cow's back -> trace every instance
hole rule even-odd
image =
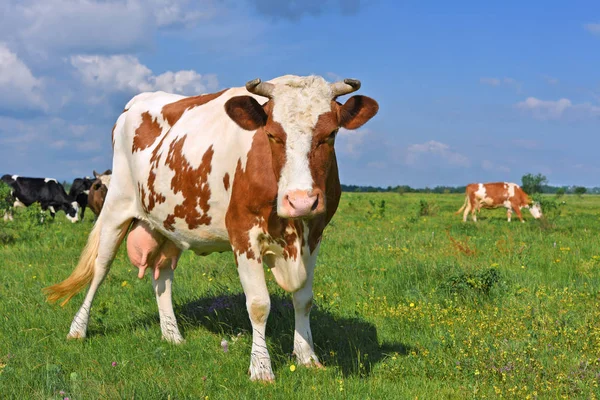
[[[230,245],[225,224],[225,215],[229,203],[232,185],[238,163],[244,168],[254,133],[241,130],[225,113],[224,105],[227,100],[236,95],[249,95],[244,88],[225,90],[209,97],[208,101],[200,96],[189,98],[160,92],[150,95],[138,96],[128,103],[129,108],[120,116],[115,129],[114,161],[111,187],[115,184],[135,197],[135,205],[137,215],[183,248],[191,247],[201,252],[228,249]],[[123,172],[130,178],[126,183],[122,177]]]

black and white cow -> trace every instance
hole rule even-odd
[[[48,178],[33,178],[5,175],[0,179],[9,185],[13,190],[12,195],[15,201],[14,206],[29,206],[37,201],[43,210],[49,210],[53,218],[57,211],[61,210],[65,212],[67,218],[72,222],[78,222],[78,205],[74,198],[66,194],[63,186],[54,179]]]
[[[81,209],[81,220],[83,221],[86,208],[88,205],[88,198],[90,190],[95,180],[88,177],[82,178],[75,178],[70,188],[69,192],[69,196],[75,199]]]

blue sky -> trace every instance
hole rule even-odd
[[[523,173],[544,173],[552,184],[599,186],[600,60],[600,4],[596,1],[547,1],[462,2],[358,0],[145,0],[5,0],[0,3],[0,174],[6,173],[69,180],[111,167],[110,131],[125,103],[140,91],[164,90],[192,95],[240,85],[258,76],[264,80],[285,74],[320,75],[331,81],[348,77],[362,80],[361,93],[372,97],[380,103],[380,113],[360,130],[341,133],[336,145],[343,184],[391,186],[407,184],[416,187],[464,184],[477,181],[519,181]]]

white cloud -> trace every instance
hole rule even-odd
[[[516,107],[527,112],[530,112],[534,118],[542,120],[557,120],[568,114],[577,118],[583,118],[600,116],[600,106],[596,106],[588,103],[573,104],[570,99],[562,98],[556,101],[548,100],[541,100],[534,97],[528,97],[527,99],[516,104]]]
[[[341,128],[337,136],[335,147],[337,151],[350,157],[356,159],[362,154],[363,146],[363,142],[365,141],[365,137],[372,135],[372,130],[364,128],[350,131],[346,129]]]
[[[483,77],[478,80],[482,84],[496,87],[499,86],[507,86],[515,88],[519,93],[521,90],[522,84],[514,78],[508,77],[501,78],[491,77]]]
[[[200,21],[212,18],[220,12],[222,4],[215,0],[20,0],[5,0],[0,7],[0,36],[12,43],[16,43],[33,54],[49,58],[59,53],[65,54],[82,53],[121,53],[137,51],[150,45],[152,37],[158,29],[167,27],[171,29],[192,27]]]
[[[479,80],[481,84],[484,84],[492,86],[499,86],[501,82],[498,78],[483,77]]]
[[[46,109],[46,104],[42,98],[41,90],[43,86],[43,81],[33,75],[29,68],[16,54],[12,52],[5,43],[0,42],[0,107],[8,109]]]
[[[593,34],[600,34],[600,23],[588,23],[584,25],[584,29]]]
[[[409,165],[415,165],[422,158],[429,155],[444,160],[447,164],[455,166],[469,167],[471,164],[469,159],[465,156],[452,150],[449,145],[432,140],[421,144],[414,144],[409,146],[406,152],[405,163]]]
[[[87,85],[108,92],[120,92],[135,93],[160,90],[185,94],[198,94],[217,89],[218,83],[216,75],[202,75],[192,70],[184,70],[175,72],[169,71],[156,76],[148,67],[140,63],[136,57],[128,55],[101,56],[97,55],[91,56],[78,55],[71,57],[71,63],[77,70],[82,80]]]
[[[159,27],[172,27],[177,25],[190,26],[201,20],[209,19],[215,16],[218,12],[215,1],[211,0],[151,0],[152,9],[156,22]]]

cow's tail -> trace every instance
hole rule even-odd
[[[468,195],[467,197],[466,195],[464,203],[460,209],[454,213],[456,215],[460,213],[464,210],[468,203],[469,199]]]
[[[53,303],[63,298],[67,298],[60,304],[63,306],[74,296],[90,283],[94,275],[94,267],[98,252],[100,240],[100,233],[102,225],[102,219],[98,218],[88,238],[87,243],[82,252],[78,263],[76,267],[68,278],[61,282],[52,286],[43,289],[48,301]]]

